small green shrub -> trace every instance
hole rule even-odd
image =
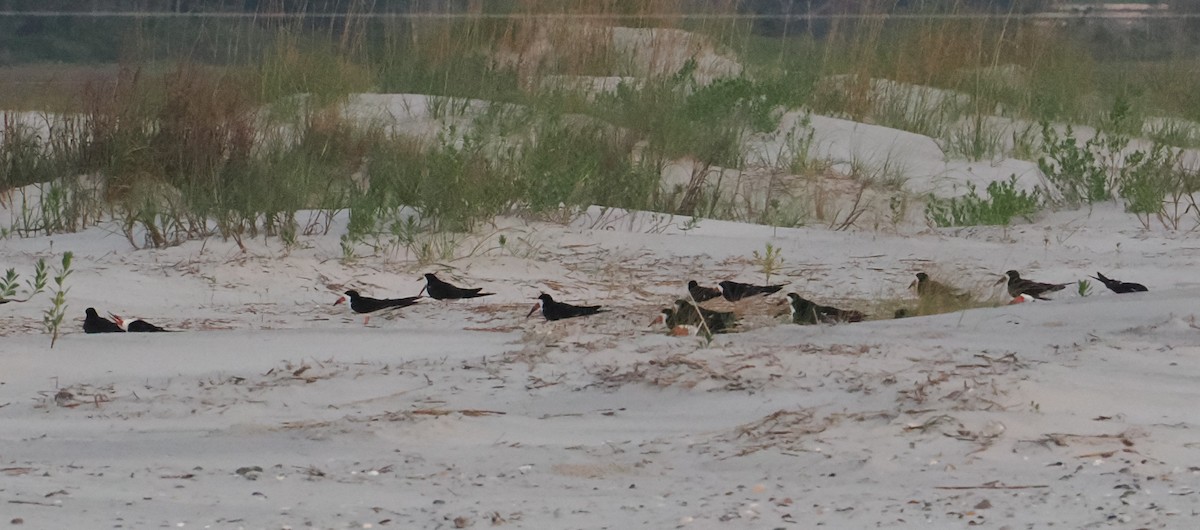
[[[774,130],[779,122],[772,116],[774,108],[778,103],[766,84],[743,77],[719,79],[710,84],[700,88],[685,99],[682,110],[689,120],[698,123],[720,123],[732,120],[746,124],[752,131],[763,132]]]
[[[989,225],[1008,225],[1014,217],[1020,216],[1028,221],[1041,206],[1042,196],[1039,188],[1031,192],[1016,189],[1016,176],[1012,175],[1008,181],[993,181],[986,189],[987,198],[979,196],[974,185],[968,182],[968,193],[963,196],[946,199],[933,197],[926,207],[926,217],[937,227]]]
[[[69,289],[66,285],[66,280],[72,271],[71,267],[73,253],[68,251],[62,255],[61,266],[55,268],[53,280],[54,280],[52,305],[43,312],[43,323],[47,333],[51,334],[51,349],[55,345],[62,324],[65,317],[67,306],[66,294]]]
[[[7,300],[11,302],[23,302],[27,301],[44,290],[47,284],[48,274],[47,266],[43,258],[39,258],[35,266],[34,279],[25,281],[27,288],[23,290],[24,299],[16,299],[12,298],[17,295],[20,274],[13,268],[7,269],[4,278],[0,278],[0,300]]]
[[[1108,172],[1097,156],[1103,141],[1100,134],[1080,146],[1075,137],[1073,129],[1068,125],[1062,136],[1048,122],[1042,121],[1042,143],[1045,154],[1038,159],[1038,166],[1047,179],[1059,191],[1059,201],[1066,206],[1077,206],[1110,199],[1113,191]]]
[[[1162,144],[1156,144],[1148,151],[1137,150],[1127,156],[1118,183],[1120,194],[1124,200],[1126,211],[1135,215],[1144,228],[1149,229],[1151,218],[1157,218],[1164,227],[1170,229],[1179,229],[1184,215],[1194,207],[1194,193],[1200,186],[1195,174],[1180,167],[1181,150],[1170,148]]]
[[[764,251],[761,255],[758,251],[752,251],[753,261],[764,275],[764,283],[769,284],[771,280],[771,276],[779,271],[783,264],[784,260],[781,255],[781,249],[767,242]]]
[[[1093,292],[1092,285],[1090,281],[1085,279],[1086,280],[1079,280],[1077,283],[1077,292],[1081,297],[1085,297],[1090,296]]]

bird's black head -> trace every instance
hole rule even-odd
[[[85,312],[86,316],[90,318],[99,318],[97,311],[94,308],[90,307],[85,310]]]
[[[354,290],[348,290],[344,292],[345,293],[343,294],[352,299],[360,297],[360,295],[358,291]]]
[[[918,280],[918,281],[922,282],[926,281],[930,278],[929,277],[926,273],[922,272],[919,272],[915,274]]]
[[[548,294],[544,293],[542,293],[536,298],[544,302],[551,302],[553,301],[552,297]]]
[[[1010,270],[1005,273],[1005,275],[1011,280],[1018,280],[1020,279],[1020,275],[1018,271],[1014,270]]]
[[[425,272],[424,277],[427,281],[433,281],[437,280],[435,274],[431,273],[426,273]]]
[[[689,280],[688,284],[687,282],[687,287],[690,289],[694,289],[698,287],[699,286],[697,281],[695,280]]]

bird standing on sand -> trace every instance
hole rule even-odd
[[[88,307],[85,312],[86,316],[83,325],[84,332],[89,334],[122,332],[126,331],[116,323],[108,319],[99,316],[97,312],[94,308]]]
[[[770,285],[762,286],[729,281],[722,281],[717,285],[726,300],[733,302],[752,296],[772,294],[782,289],[785,285]]]
[[[549,295],[545,293],[541,293],[538,298],[539,302],[529,311],[526,318],[532,315],[540,309],[544,318],[550,321],[593,315],[599,313],[607,311],[603,309],[599,305],[587,306],[578,306],[556,301]]]
[[[1007,289],[1010,295],[1015,298],[1020,297],[1023,293],[1039,300],[1049,300],[1041,296],[1047,293],[1058,291],[1064,289],[1067,283],[1056,284],[1039,282],[1021,278],[1019,272],[1015,270],[1010,270],[1005,273],[1007,278]],[[1002,283],[1006,280],[1003,278],[995,283],[998,284]]]
[[[1109,278],[1101,273],[1097,272],[1094,278],[1102,282],[1107,288],[1116,293],[1121,294],[1136,292],[1148,292],[1147,287],[1139,283],[1123,282]]]
[[[427,292],[430,297],[437,300],[473,298],[493,295],[495,293],[483,293],[481,288],[462,288],[439,279],[432,273],[424,274],[427,284],[419,294]]]
[[[361,296],[359,292],[355,290],[346,290],[344,295],[338,298],[334,303],[335,306],[348,300],[350,308],[356,313],[365,314],[364,321],[364,326],[368,323],[371,313],[386,309],[406,307],[417,303],[420,296],[392,299],[379,299]]]
[[[830,306],[821,305],[803,298],[795,293],[788,293],[789,305],[793,322],[799,324],[835,323],[840,322],[861,322],[866,316],[862,313],[857,311],[840,309]]]
[[[722,296],[722,292],[720,289],[716,288],[701,286],[694,280],[690,280],[687,285],[689,294],[697,303],[704,302]]]

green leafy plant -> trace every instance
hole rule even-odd
[[[19,282],[19,275],[14,268],[7,269],[5,277],[0,282],[0,299],[10,299],[16,294]]]
[[[53,279],[54,283],[53,288],[52,306],[43,312],[43,323],[47,333],[51,334],[51,348],[53,348],[59,335],[61,325],[65,317],[67,306],[66,296],[69,289],[66,285],[66,281],[71,272],[71,265],[73,257],[73,252],[65,252],[62,257],[61,266],[55,268]]]
[[[19,285],[19,273],[13,268],[7,269],[4,278],[0,279],[0,299],[12,302],[23,302],[27,301],[44,290],[46,286],[48,277],[47,267],[44,259],[40,258],[35,265],[34,279],[25,281],[27,288],[23,291],[24,299],[14,299],[13,297],[17,295]]]
[[[1016,188],[1016,176],[1012,175],[1008,181],[994,181],[987,186],[986,197],[980,197],[973,183],[968,183],[968,193],[963,196],[945,199],[934,197],[926,204],[926,216],[935,226],[942,227],[952,226],[1009,225],[1013,218],[1019,216],[1028,220],[1041,207],[1041,192],[1036,188],[1032,191],[1020,190]]]
[[[1096,152],[1101,148],[1101,134],[1089,140],[1082,147],[1077,143],[1072,127],[1068,125],[1061,136],[1048,122],[1042,122],[1042,143],[1045,154],[1038,159],[1038,166],[1047,179],[1059,192],[1059,202],[1070,207],[1111,199],[1112,189],[1106,169],[1097,158]]]
[[[811,125],[811,113],[807,113],[796,126],[787,132],[777,157],[778,165],[794,175],[810,175],[823,173],[830,167],[831,163],[828,159],[820,159],[815,156],[816,138],[816,131]]]
[[[1119,179],[1119,192],[1125,203],[1126,211],[1134,214],[1145,229],[1150,228],[1152,218],[1157,218],[1163,227],[1175,230],[1179,228],[1184,216],[1194,202],[1193,193],[1197,188],[1196,176],[1179,166],[1182,151],[1169,148],[1161,144],[1156,144],[1148,151],[1135,151],[1127,156]]]
[[[1091,295],[1093,291],[1092,285],[1090,281],[1085,279],[1086,280],[1079,280],[1077,283],[1077,290],[1078,294],[1082,297],[1086,297]]]
[[[752,253],[753,257],[753,261],[764,275],[764,282],[769,284],[772,275],[776,273],[782,266],[784,260],[781,255],[781,250],[770,243],[765,244],[764,252],[760,254],[757,250]]]

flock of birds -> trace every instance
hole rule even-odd
[[[756,285],[725,280],[712,287],[702,286],[695,279],[687,283],[688,299],[676,299],[673,306],[662,310],[651,325],[664,324],[672,335],[731,332],[738,326],[738,315],[732,311],[719,311],[703,307],[699,304],[718,298],[731,302],[778,293],[786,285]],[[346,302],[353,312],[364,315],[364,326],[372,313],[415,305],[424,294],[436,300],[470,299],[494,295],[479,288],[464,288],[445,282],[432,273],[425,273],[426,284],[417,296],[382,299],[363,296],[356,290],[348,290],[334,302],[335,306]],[[859,311],[842,309],[816,303],[793,292],[786,295],[792,322],[797,324],[848,323],[864,321],[867,315]],[[101,317],[94,308],[88,307],[82,329],[87,333],[144,332],[163,332],[170,331],[141,319],[128,319],[109,313],[109,318]],[[1046,294],[1062,290],[1071,283],[1046,283],[1022,278],[1017,270],[1009,270],[995,285],[1007,282],[1007,289],[1014,303],[1036,300],[1047,300]],[[540,310],[545,320],[552,321],[589,316],[608,311],[599,305],[574,305],[554,300],[549,294],[541,293],[526,318]],[[933,280],[927,273],[919,272],[909,288],[915,288],[921,302],[969,302],[972,297],[970,292]],[[1098,272],[1094,278],[1117,294],[1148,291],[1143,284],[1113,280]],[[911,315],[907,309],[899,309],[894,316],[899,318]]]

